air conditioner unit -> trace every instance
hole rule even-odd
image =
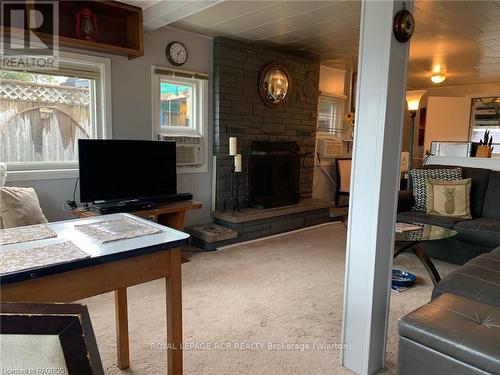
[[[328,138],[318,138],[318,151],[321,157],[326,158],[331,158],[336,157],[343,154],[343,146],[342,141],[336,138]]]
[[[203,144],[201,136],[168,136],[159,134],[157,139],[164,141],[176,141],[176,163],[178,167],[189,166],[198,166],[203,165]]]

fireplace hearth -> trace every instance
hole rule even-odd
[[[249,176],[249,199],[251,207],[258,208],[269,208],[295,204],[300,201],[299,186],[300,160],[300,148],[297,142],[260,142],[254,141],[251,145],[250,165]]]

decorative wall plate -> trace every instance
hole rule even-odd
[[[396,40],[402,43],[406,42],[412,37],[415,27],[415,21],[413,16],[408,10],[404,9],[396,13],[394,20],[393,30]]]

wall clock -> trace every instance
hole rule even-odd
[[[407,9],[403,9],[397,12],[394,18],[393,30],[396,40],[401,43],[406,42],[412,37],[415,27],[415,21],[413,16]]]
[[[168,43],[165,51],[167,59],[172,65],[176,66],[180,66],[184,64],[187,60],[188,55],[186,47],[182,43],[175,41]]]

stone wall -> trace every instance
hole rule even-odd
[[[214,154],[217,158],[217,208],[221,209],[225,199],[230,197],[230,172],[232,164],[232,158],[228,156],[228,137],[238,137],[238,152],[242,154],[243,162],[243,171],[241,175],[240,198],[245,197],[247,190],[247,177],[251,142],[256,140],[263,141],[297,141],[302,153],[308,154],[301,159],[300,180],[300,192],[303,198],[311,197],[312,192],[315,140],[319,86],[319,60],[314,57],[289,53],[268,47],[219,37],[214,39]],[[291,91],[286,102],[282,105],[274,108],[267,107],[261,99],[258,92],[259,74],[268,63],[279,63],[286,67],[292,77]]]

